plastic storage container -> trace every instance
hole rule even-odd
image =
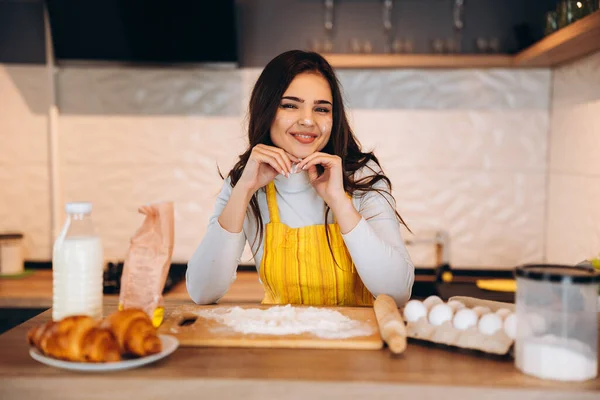
[[[597,297],[600,274],[591,268],[559,265],[526,265],[516,269],[517,290],[516,297],[517,333],[515,343],[515,365],[522,373],[544,379],[562,381],[583,381],[596,378],[598,370],[598,320]]]
[[[61,232],[55,242],[53,250],[53,301],[52,316],[55,321],[71,315],[86,315],[96,318],[102,318],[103,296],[103,250],[100,238],[96,233],[91,217],[92,205],[86,202],[79,202],[66,204],[67,217]]]

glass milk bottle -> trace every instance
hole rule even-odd
[[[52,317],[55,321],[71,315],[86,315],[96,318],[102,318],[103,294],[103,251],[101,241],[95,231],[91,217],[92,205],[87,202],[66,203],[66,221],[59,235],[54,244],[53,253],[53,300]]]

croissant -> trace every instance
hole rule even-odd
[[[110,330],[98,327],[94,327],[85,335],[82,344],[83,353],[86,361],[91,362],[106,362],[121,361],[121,356],[118,344],[114,335]]]
[[[116,338],[122,354],[132,354],[138,356],[145,356],[158,353],[162,350],[162,344],[156,330],[147,314],[141,309],[132,308],[118,311],[105,318],[103,325],[112,331]]]
[[[28,342],[45,355],[58,359],[79,362],[102,362],[119,361],[121,357],[118,344],[114,335],[110,330],[98,326],[98,322],[89,316],[70,316],[55,322],[49,322],[45,324],[31,329],[28,333]]]
[[[51,320],[46,323],[41,325],[35,326],[29,330],[27,335],[27,339],[30,345],[36,348],[41,351],[41,342],[43,337],[45,342],[49,335],[50,328],[56,323]]]

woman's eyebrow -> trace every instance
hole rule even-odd
[[[297,97],[291,96],[286,96],[282,97],[282,100],[285,99],[294,101],[302,103],[304,103],[304,100]]]
[[[281,98],[283,99],[281,100],[285,99],[302,103],[304,103],[304,99],[299,98],[294,96],[285,96]],[[327,104],[332,105],[332,103],[330,101],[326,100],[316,100],[315,99],[314,104]]]

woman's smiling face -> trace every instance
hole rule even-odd
[[[333,118],[332,111],[332,93],[327,81],[321,74],[308,72],[299,74],[293,79],[282,98],[274,120],[271,126],[270,136],[274,145],[299,158],[304,158],[313,153],[322,150],[330,139]]]

